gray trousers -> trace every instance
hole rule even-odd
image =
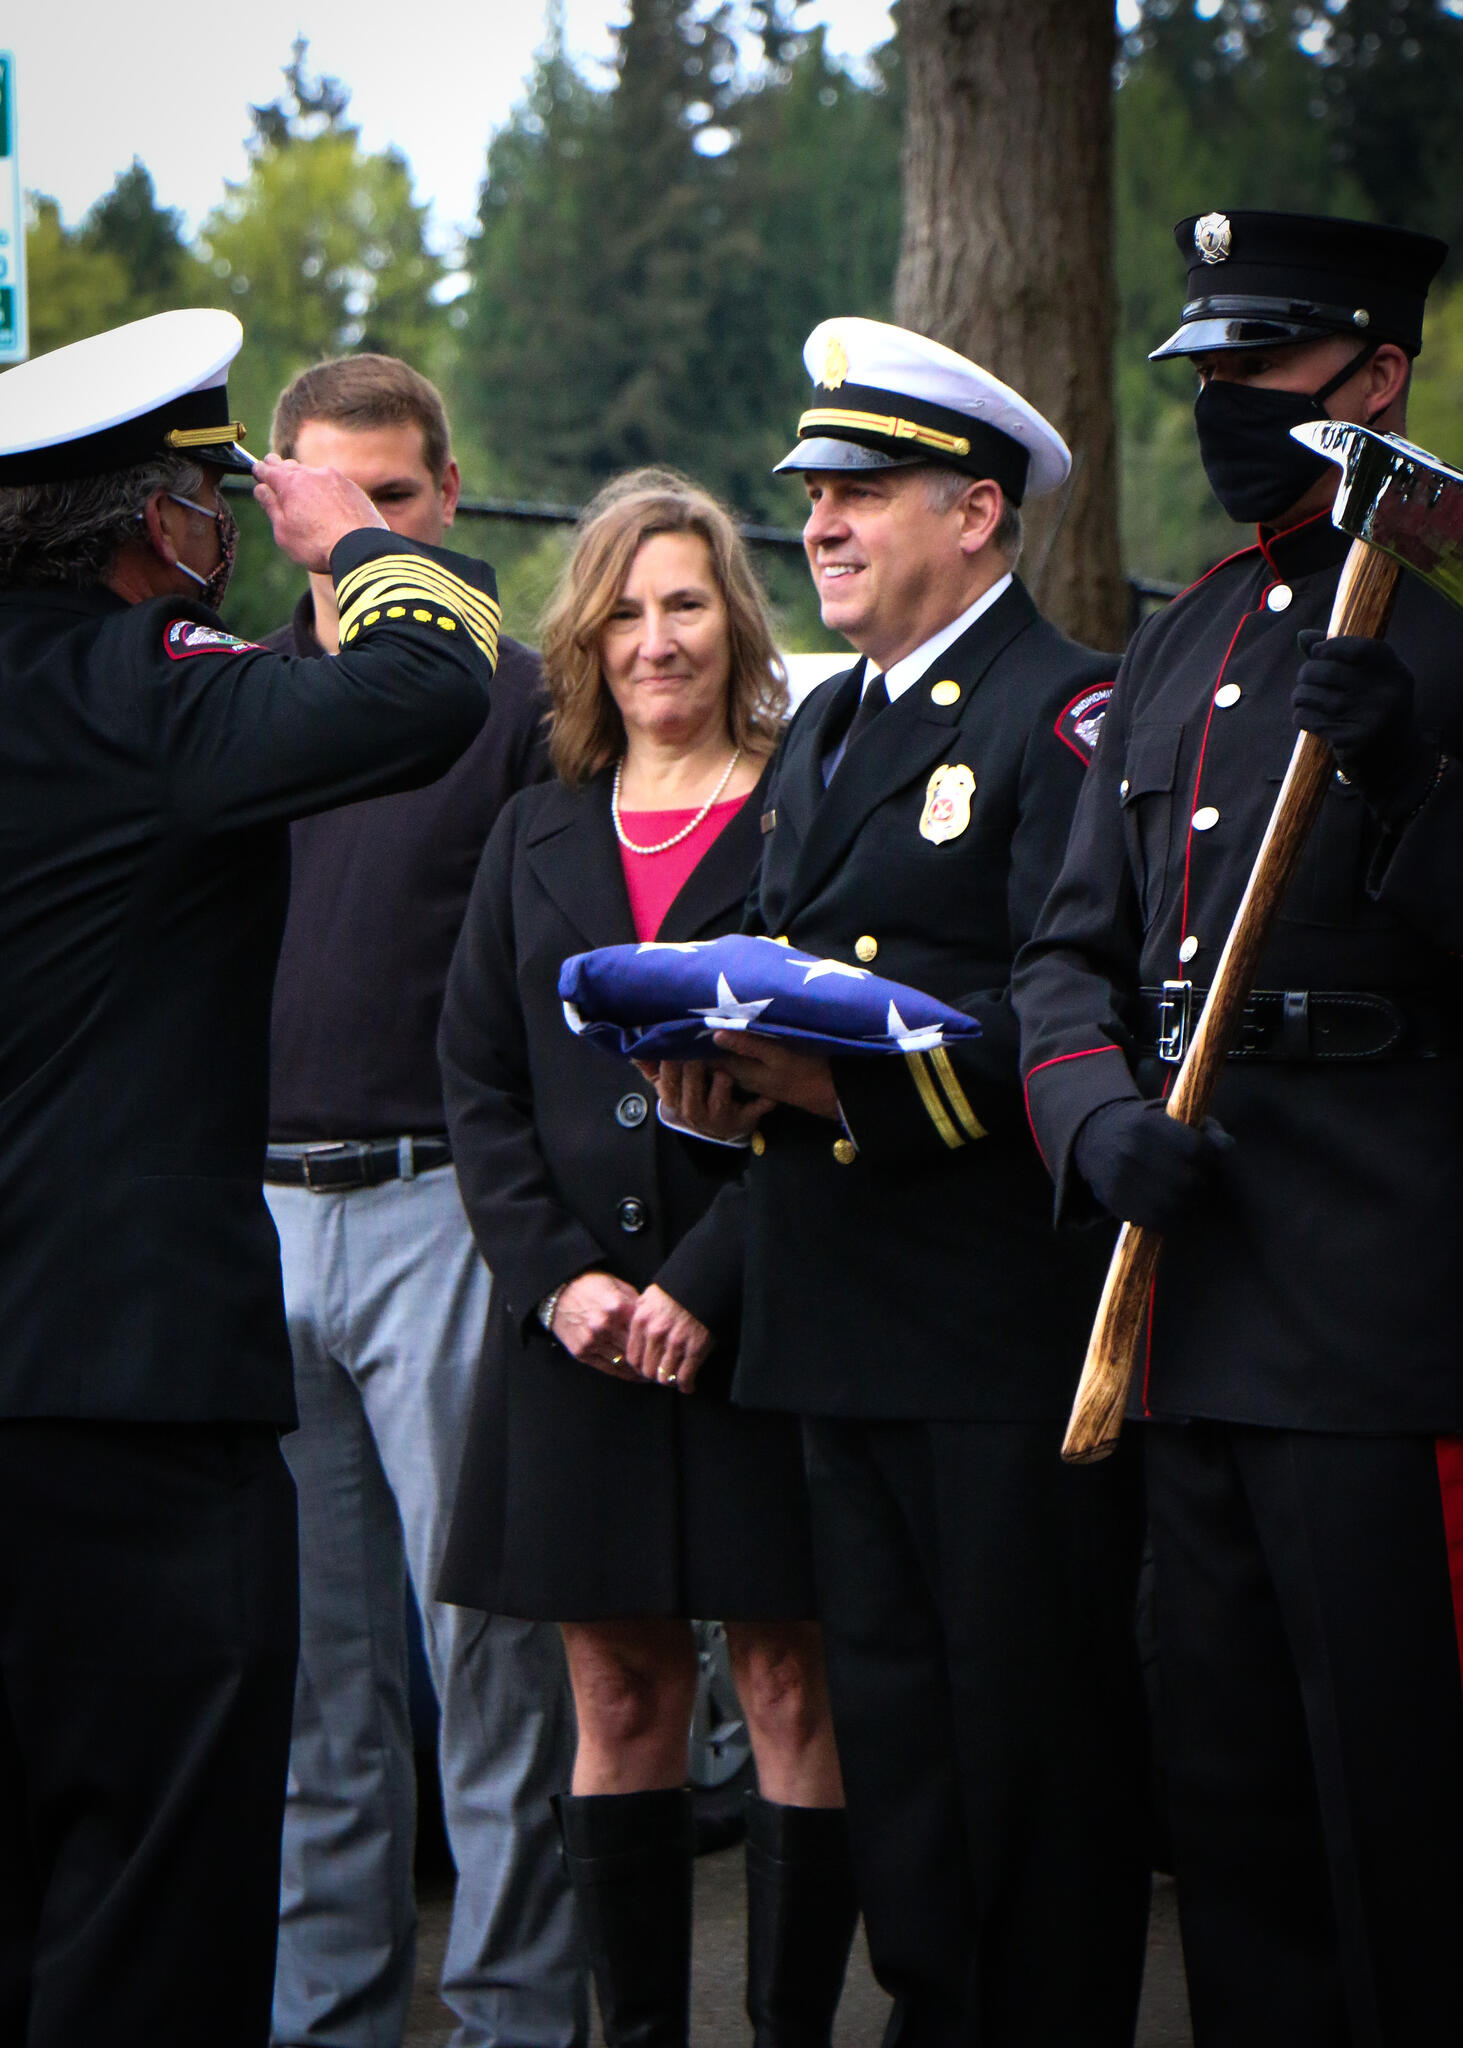
[[[487,1309],[490,1279],[472,1240],[450,1167],[374,1188],[322,1195],[286,1186],[266,1189],[280,1241],[301,1428],[283,1441],[300,1499],[301,1635],[284,1837],[272,2042],[318,2048],[399,2048],[413,1983],[415,1782],[407,1693],[404,1572],[410,1570],[441,1713],[440,1762],[447,1832],[459,1875],[441,1993],[458,2018],[454,2048],[570,2048],[587,2040],[587,1989],[549,1799],[570,1782],[573,1717],[557,1629],[438,1604],[433,1596]]]

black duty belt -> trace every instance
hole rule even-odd
[[[301,1186],[317,1193],[345,1191],[364,1188],[438,1169],[451,1162],[451,1149],[446,1137],[406,1137],[366,1141],[332,1141],[300,1148],[269,1147],[266,1153],[264,1179],[267,1184]]]
[[[1463,1048],[1463,1014],[1457,1006],[1427,999],[1363,991],[1254,989],[1249,995],[1228,1059],[1305,1062],[1425,1059],[1457,1055]],[[1181,1062],[1210,991],[1180,980],[1139,990],[1138,1049],[1167,1063]]]

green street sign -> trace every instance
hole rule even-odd
[[[25,216],[20,173],[15,82],[15,60],[13,54],[0,49],[0,368],[24,360],[28,353],[27,303],[25,277]]]

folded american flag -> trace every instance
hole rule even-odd
[[[678,943],[657,941],[603,948],[568,958],[560,969],[559,992],[570,1029],[615,1053],[646,1059],[706,1058],[714,1031],[746,1030],[798,1042],[808,1050],[839,1054],[919,1052],[980,1035],[977,1021],[917,990],[839,961],[820,959],[768,938],[733,935],[714,940]]]

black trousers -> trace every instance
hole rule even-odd
[[[293,1693],[298,1587],[293,1488],[273,1430],[259,1426],[0,1422],[0,2043],[5,2048],[184,2048],[262,2048],[268,2039],[278,1904],[279,1854]]]
[[[1156,1577],[1160,1686],[1175,1870],[1196,2043],[1204,2048],[1409,2048],[1463,2040],[1463,1690],[1455,1599],[1463,1590],[1463,1446],[1454,1440],[1354,1437],[1197,1423],[1145,1426]]]
[[[817,1578],[834,1714],[874,1974],[896,2001],[885,2043],[894,2048],[1129,2048],[1141,1978],[1149,1890],[1143,1709],[1132,1618],[1142,1530],[1135,1442],[1106,1464],[1074,1470],[1059,1462],[1060,1424],[810,1420],[804,1422]]]

